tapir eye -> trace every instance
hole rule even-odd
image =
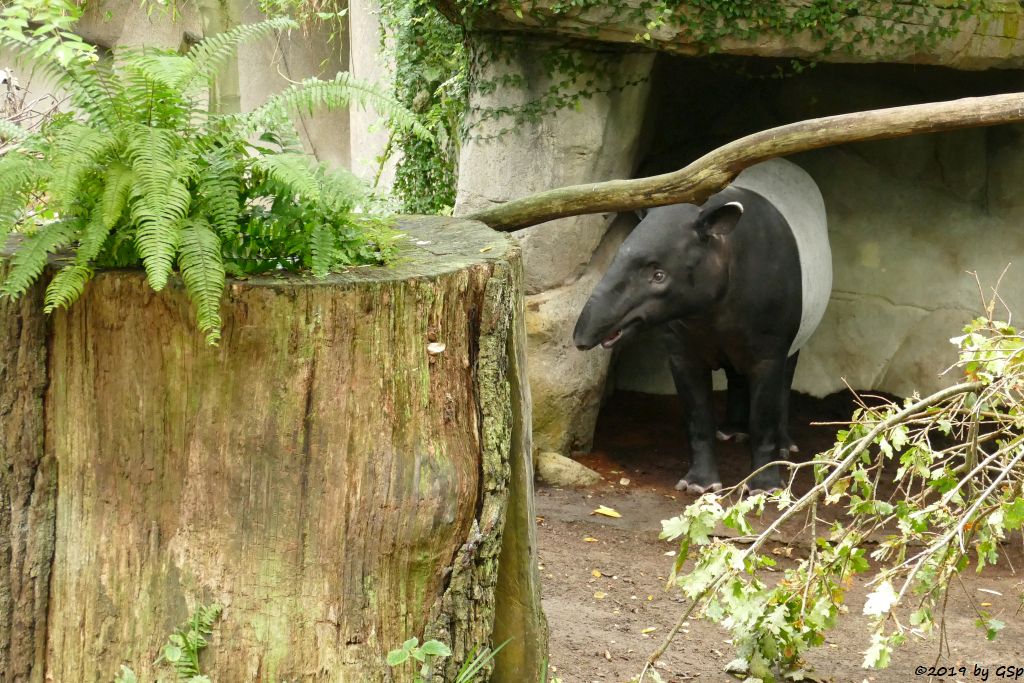
[[[662,270],[655,270],[652,275],[652,281],[656,283],[662,283],[666,278],[666,273]]]

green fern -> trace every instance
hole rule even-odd
[[[200,652],[208,646],[207,636],[212,634],[214,624],[221,614],[223,609],[218,603],[206,606],[199,606],[186,624],[179,628],[168,637],[168,641],[161,650],[161,653],[156,662],[164,661],[171,665],[178,680],[185,679],[201,675],[198,659]]]
[[[0,293],[17,297],[39,277],[54,252],[68,247],[73,253],[48,286],[43,305],[47,311],[69,306],[80,297],[97,267],[143,266],[151,288],[161,291],[172,277],[180,276],[194,307],[198,326],[212,345],[220,340],[220,305],[227,273],[240,275],[277,270],[311,271],[319,277],[349,265],[385,262],[395,250],[393,235],[377,223],[367,230],[354,212],[364,203],[368,191],[349,173],[329,170],[304,153],[288,112],[338,108],[350,104],[372,106],[394,121],[403,122],[413,134],[429,135],[416,118],[380,90],[341,74],[331,81],[306,80],[286,90],[249,115],[209,112],[206,88],[240,44],[295,27],[289,19],[275,19],[226,31],[201,42],[184,54],[145,48],[120,49],[112,60],[46,61],[36,65],[68,93],[75,116],[57,116],[41,131],[26,134],[0,127],[0,137],[18,142],[0,157],[0,239],[13,229],[26,234],[11,245],[15,252]],[[14,40],[0,32],[0,46],[35,45],[32,38]]]
[[[224,287],[225,272],[222,260],[220,239],[207,222],[195,218],[184,225],[181,235],[181,245],[178,260],[185,287],[196,309],[197,320],[200,331],[205,333],[208,343],[215,344],[220,338],[221,319],[219,312],[220,302]]]
[[[133,170],[122,161],[114,161],[107,170],[103,190],[98,209],[103,225],[110,229],[119,223],[127,207],[129,196],[137,179]]]
[[[24,293],[40,275],[45,267],[51,254],[70,243],[74,236],[72,222],[51,222],[12,244],[15,250],[10,262],[10,269],[0,287],[0,294],[11,297],[17,297]]]
[[[298,24],[290,18],[280,17],[253,24],[242,25],[208,38],[191,49],[186,57],[192,66],[175,85],[183,90],[198,82],[205,85],[205,80],[213,78],[235,53],[240,45],[261,39],[277,31],[298,28]]]
[[[64,267],[56,273],[47,287],[44,299],[44,311],[49,313],[58,308],[66,308],[76,301],[80,297],[93,274],[93,270],[87,265],[73,263]]]
[[[332,111],[354,104],[362,108],[373,108],[382,116],[394,121],[400,129],[409,131],[425,139],[431,139],[431,134],[417,116],[401,105],[382,89],[355,79],[347,72],[341,72],[331,82],[312,78],[306,79],[271,97],[260,107],[247,114],[237,115],[242,125],[252,130],[259,130],[280,111],[293,111],[311,114],[319,110]]]

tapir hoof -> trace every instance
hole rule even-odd
[[[749,438],[749,434],[739,431],[727,431],[719,430],[715,432],[717,441],[729,441],[734,439],[738,443],[742,443]]]
[[[756,487],[751,487],[745,484],[741,488],[741,496],[751,496],[763,493],[768,494],[781,491],[782,487],[780,486],[771,486],[770,488]]]
[[[716,492],[721,490],[722,486],[721,482],[715,482],[705,486],[689,482],[683,477],[675,486],[676,490],[699,495],[709,492]]]
[[[763,472],[756,476],[748,483],[742,486],[742,491],[743,495],[754,495],[760,493],[771,493],[782,489],[782,483],[777,473]]]

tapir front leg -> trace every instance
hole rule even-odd
[[[722,486],[714,455],[714,422],[712,406],[712,369],[700,360],[685,353],[672,353],[670,357],[670,366],[677,391],[686,412],[691,459],[691,468],[677,484],[675,489],[695,493],[719,490]]]
[[[739,443],[745,441],[749,435],[749,418],[750,402],[749,383],[747,377],[737,371],[729,364],[725,364],[724,368],[727,379],[727,388],[725,422],[716,433],[716,438],[720,441],[728,441],[734,439]]]
[[[782,396],[786,381],[787,360],[783,358],[761,361],[750,374],[751,405],[750,420],[752,460],[752,471],[756,471],[769,463],[779,459],[782,421],[787,414]],[[755,475],[747,485],[751,491],[768,491],[781,488],[781,480],[778,466],[772,466]]]

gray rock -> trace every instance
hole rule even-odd
[[[549,485],[564,487],[586,487],[597,483],[603,480],[600,474],[572,459],[555,452],[546,451],[537,453],[535,457],[535,465],[538,478]]]

